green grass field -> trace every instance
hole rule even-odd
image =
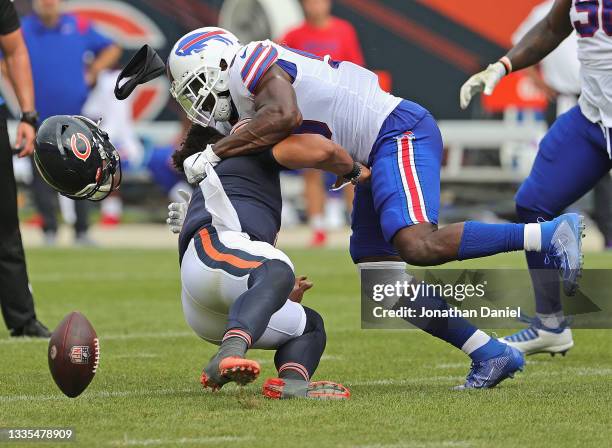
[[[198,340],[184,322],[180,305],[177,257],[174,251],[41,250],[28,251],[29,271],[36,295],[39,317],[53,327],[69,312],[77,309],[89,317],[101,339],[101,365],[95,380],[81,397],[71,400],[60,394],[47,369],[47,341],[10,340],[5,329],[0,330],[0,427],[68,426],[76,428],[78,445],[91,447],[106,446],[369,447],[503,447],[520,446],[593,447],[610,446],[612,435],[612,331],[575,330],[576,346],[567,357],[530,356],[525,373],[493,390],[458,392],[449,389],[462,381],[469,367],[469,359],[453,348],[417,331],[361,331],[358,278],[345,251],[289,251],[299,273],[307,273],[316,285],[304,301],[324,315],[328,336],[327,351],[315,378],[339,381],[350,387],[353,395],[349,402],[267,401],[259,394],[263,379],[274,374],[271,352],[252,352],[253,357],[262,362],[263,373],[257,383],[243,389],[230,385],[217,395],[201,390],[198,380],[201,368],[216,348]],[[523,256],[501,256],[469,264],[473,267],[522,267]],[[587,267],[610,267],[612,256],[593,254],[587,256]]]

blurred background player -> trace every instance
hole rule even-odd
[[[571,0],[556,0],[548,14],[533,26],[521,40],[500,60],[469,79],[461,89],[460,100],[462,108],[466,108],[474,95],[481,92],[490,95],[502,78],[511,72],[532,66],[538,63],[557,47],[575,30],[578,38],[578,58],[581,64],[581,92],[579,104],[560,116],[541,142],[531,173],[520,188],[516,196],[516,209],[521,222],[530,223],[552,219],[594,187],[600,180],[608,175],[611,168],[612,118],[612,37],[609,31],[612,6],[607,0],[577,3]],[[573,346],[572,334],[562,309],[558,279],[550,269],[550,261],[544,254],[526,253],[536,297],[536,316],[528,329],[502,339],[527,354],[542,352],[564,353]],[[600,22],[599,10],[607,21]]]
[[[331,15],[332,0],[301,0],[305,16],[305,22],[297,28],[290,31],[281,39],[281,43],[290,47],[308,52],[321,57],[329,55],[335,60],[352,62],[361,66],[366,65],[356,31],[351,23]],[[303,174],[305,187],[304,194],[308,222],[313,232],[311,246],[321,246],[326,244],[326,210],[332,221],[338,221],[344,224],[346,213],[351,211],[354,190],[351,186],[344,191],[346,207],[344,207],[338,193],[332,193],[328,199],[328,186],[324,180],[324,173],[317,170],[305,170]]]
[[[188,192],[192,192],[192,187],[186,182],[184,174],[176,170],[172,160],[172,156],[176,151],[180,151],[182,145],[191,127],[191,122],[183,115],[181,123],[181,130],[178,137],[170,144],[155,148],[149,155],[146,165],[158,187],[166,194],[171,203],[179,203],[182,199],[181,191]]]
[[[114,95],[115,84],[120,70],[102,70],[98,76],[95,86],[91,91],[83,108],[83,115],[95,121],[102,119],[103,125],[111,140],[121,156],[122,169],[124,173],[137,169],[142,165],[144,156],[144,148],[135,130],[135,124],[133,118],[133,97],[122,101],[117,100]],[[121,196],[119,190],[101,203],[101,219],[100,224],[106,226],[114,226],[120,224],[123,207]]]
[[[121,55],[121,50],[112,40],[96,31],[87,21],[70,14],[62,13],[62,0],[33,0],[33,14],[23,18],[23,31],[30,55],[36,98],[36,106],[39,112],[41,121],[53,115],[81,115],[83,107],[92,87],[96,84],[99,75],[103,70],[114,67]],[[34,199],[37,208],[42,217],[42,226],[47,244],[55,244],[58,227],[56,214],[57,208],[57,194],[45,184],[38,172],[34,169],[33,187]],[[63,197],[61,201],[69,201],[75,208],[74,223],[76,243],[88,245],[92,243],[88,237],[89,219],[89,206],[86,200],[74,203]]]
[[[0,304],[4,320],[12,336],[49,337],[51,332],[36,319],[32,294],[30,289],[18,218],[16,185],[13,171],[12,156],[13,151],[9,139],[6,120],[8,113],[2,97],[0,98]],[[16,143],[21,158],[29,156],[33,153],[37,114],[34,107],[34,91],[28,52],[21,32],[19,20],[13,4],[7,0],[1,0],[0,5],[0,44],[7,73],[17,97],[23,115],[18,126]]]
[[[572,33],[552,52],[537,65],[524,69],[540,90],[544,92],[549,102],[549,107],[545,117],[549,128],[558,117],[577,105],[581,90],[580,75],[580,64],[577,53],[578,49],[578,40],[576,34]],[[612,180],[608,173],[597,184],[593,189],[594,211],[592,216],[604,238],[604,244],[607,249],[612,248]],[[514,46],[539,22],[546,17],[552,8],[555,0],[546,0],[534,8],[512,37]]]

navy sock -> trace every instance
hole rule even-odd
[[[309,381],[317,368],[326,346],[326,335],[322,317],[315,311],[307,307],[304,307],[307,318],[306,325],[304,332],[301,336],[290,340],[284,344],[277,350],[274,360],[280,378],[297,379]]]
[[[536,312],[540,314],[554,314],[561,311],[562,308],[560,298],[560,284],[558,272],[545,262],[546,254],[537,252],[527,252],[526,257],[530,272],[535,294],[536,306]],[[525,223],[537,223],[539,218],[548,221],[552,219],[552,216],[539,212],[532,211],[517,205],[516,209],[519,219]]]
[[[443,340],[461,350],[466,342],[478,329],[468,321],[461,317],[435,318],[423,317],[406,317],[405,320],[417,327],[438,338]],[[409,299],[405,298],[400,299],[394,308],[405,307],[416,309],[416,315],[420,316],[422,308],[429,311],[442,310],[449,310],[449,304],[444,300],[437,297],[429,297],[419,296],[413,302]]]
[[[394,304],[390,303],[386,306],[396,310],[406,308],[414,310],[415,317],[405,317],[404,320],[433,336],[442,340],[465,352],[471,356],[475,353],[478,359],[487,359],[496,356],[504,350],[506,345],[497,341],[491,342],[491,338],[462,317],[448,316],[449,304],[441,298],[436,296],[426,296],[421,289],[421,294],[414,298],[403,296]],[[413,277],[406,272],[404,263],[395,262],[376,262],[359,264],[360,270],[371,268],[386,269],[392,272],[393,281],[402,281],[409,282],[413,281]],[[429,312],[425,315],[438,316],[445,313],[448,317],[421,317],[423,309]],[[480,350],[483,346],[487,346],[484,350]]]
[[[469,221],[465,223],[457,259],[461,260],[484,257],[504,252],[516,251],[524,249],[524,224],[485,224],[478,222]]]
[[[406,318],[407,321],[430,334],[444,341],[469,354],[470,358],[475,361],[483,361],[501,355],[506,348],[506,344],[501,343],[496,339],[490,338],[467,320],[461,317],[435,318],[418,317],[414,318]],[[420,296],[413,301],[406,299],[401,299],[396,306],[406,306],[415,309],[417,315],[421,315],[421,309],[434,310],[449,310],[450,307],[446,301],[438,297]],[[484,345],[474,350],[469,348],[471,344],[466,342],[478,332],[481,337],[490,339]],[[476,335],[477,341],[480,336]]]

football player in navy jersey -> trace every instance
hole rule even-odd
[[[368,181],[369,170],[353,160],[340,146],[318,135],[296,135],[258,154],[227,159],[214,167],[208,163],[205,168],[206,176],[196,188],[185,215],[186,204],[170,205],[169,223],[174,232],[180,231],[179,243],[183,309],[187,322],[200,337],[221,347],[204,369],[201,379],[203,386],[217,390],[230,381],[246,384],[256,379],[260,371],[258,363],[245,357],[249,348],[274,349],[278,377],[266,380],[263,391],[265,396],[276,399],[296,397],[347,399],[351,393],[342,385],[326,381],[310,382],[325,349],[326,337],[322,318],[317,312],[300,304],[304,292],[312,286],[305,277],[295,278],[293,265],[287,256],[274,246],[280,228],[282,204],[279,174],[282,169],[316,168],[326,170],[355,183]],[[213,128],[194,125],[189,132],[182,149],[173,156],[175,165],[180,171],[203,148],[221,139],[223,135]]]

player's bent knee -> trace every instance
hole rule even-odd
[[[304,334],[316,332],[320,335],[319,340],[322,345],[323,350],[326,344],[326,333],[323,318],[319,313],[312,309],[307,307],[303,307],[307,318],[306,325],[304,330]]]
[[[307,318],[307,322],[306,325],[305,332],[310,331],[318,331],[325,332],[324,322],[322,317],[319,313],[312,309],[307,307],[303,307]]]
[[[266,286],[278,291],[287,291],[286,298],[293,288],[295,283],[295,275],[291,267],[286,263],[280,260],[273,259],[266,261],[259,267],[251,272],[249,280],[249,288],[253,287],[256,283],[265,282]]]
[[[411,265],[420,266],[426,266],[436,264],[440,250],[435,241],[428,237],[438,228],[434,225],[429,223],[424,223],[402,229],[394,236],[393,241],[395,248],[399,251],[400,255],[405,262]]]

